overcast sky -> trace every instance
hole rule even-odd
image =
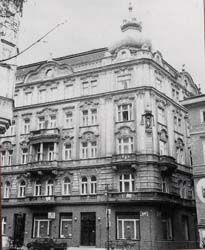
[[[120,27],[123,19],[127,17],[129,0],[27,0],[24,7],[24,13],[21,22],[21,26],[19,40],[19,47],[21,51],[28,45],[38,39],[57,24],[68,20],[65,24],[61,26],[50,34],[41,42],[18,58],[18,65],[26,64],[49,58],[49,54],[52,53],[53,57],[57,57],[109,46],[119,38],[120,34]],[[154,50],[159,50],[167,62],[180,71],[184,63],[185,69],[190,72],[196,84],[200,84],[205,94],[205,71],[203,21],[203,0],[132,0],[133,11],[137,19],[141,21],[143,25],[143,31],[152,42]]]

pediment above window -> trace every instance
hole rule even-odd
[[[84,133],[83,133],[81,137],[80,137],[82,141],[96,141],[96,136],[93,132],[89,131]]]
[[[56,114],[57,110],[57,109],[46,108],[44,109],[40,110],[42,111],[37,112],[37,115],[40,116],[46,116],[54,114]]]
[[[67,76],[73,74],[73,71],[71,67],[65,64],[58,64],[57,62],[53,61],[49,62],[48,62],[42,65],[38,68],[35,70],[31,71],[25,76],[24,83],[28,83],[47,80],[64,76]]]
[[[126,126],[124,126],[120,128],[119,129],[116,133],[117,137],[121,138],[125,138],[133,136],[133,134],[135,131],[136,130],[132,130],[130,127]]]

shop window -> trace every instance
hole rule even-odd
[[[139,240],[140,238],[140,219],[139,214],[121,214],[123,215],[118,214],[117,217],[117,239]]]
[[[61,214],[60,217],[60,238],[72,238],[72,214]]]

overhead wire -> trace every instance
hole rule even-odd
[[[45,34],[37,40],[36,41],[32,43],[24,49],[18,53],[10,57],[0,60],[0,63],[2,63],[10,60],[17,57],[22,54],[29,50],[30,49],[38,43],[52,32],[60,26],[66,23],[67,21],[66,19],[65,21],[56,25]]]

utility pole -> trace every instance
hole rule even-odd
[[[105,192],[106,196],[106,222],[107,238],[107,248],[105,249],[109,250],[110,249],[109,242],[110,225],[110,214],[111,212],[109,208],[109,184],[106,184],[105,188],[106,194]]]

